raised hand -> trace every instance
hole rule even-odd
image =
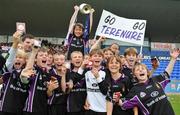
[[[31,68],[27,68],[23,69],[21,73],[21,77],[25,77],[28,78],[32,77],[35,73],[33,69]]]
[[[88,59],[84,59],[84,60],[81,65],[81,68],[85,68],[90,62]]]
[[[99,70],[95,68],[94,67],[91,71],[96,78],[99,78]]]
[[[177,59],[177,58],[180,54],[180,49],[179,48],[175,48],[177,49],[172,49],[174,50],[170,51],[170,54],[171,58],[176,59]]]
[[[160,63],[158,59],[156,58],[154,58],[154,60],[153,58],[151,62],[152,66],[153,69],[157,69],[158,68]]]
[[[178,49],[172,49],[174,50],[170,51],[170,54],[171,58],[169,63],[165,70],[170,76],[172,72],[175,64],[176,62],[176,60],[180,53],[180,50]]]
[[[75,11],[79,11],[79,6],[75,5],[74,8]]]
[[[102,36],[100,36],[99,40],[101,41],[99,42],[104,42],[106,39],[106,37]]]
[[[96,11],[92,8],[90,11],[91,14],[95,12]]]
[[[139,62],[140,63],[143,59],[143,55],[141,54],[139,54],[137,58],[137,62]]]
[[[47,83],[47,87],[49,91],[53,91],[55,89],[59,87],[59,85],[57,79],[55,80],[51,80],[48,82]]]
[[[34,76],[35,75],[35,71],[31,68],[27,68],[23,69],[21,73],[20,78],[23,84],[24,83],[26,84],[29,83],[29,78]]]
[[[13,42],[19,42],[21,37],[21,32],[17,31],[13,34]]]

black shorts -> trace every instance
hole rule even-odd
[[[23,112],[23,115],[48,115],[47,112]]]
[[[89,110],[85,112],[85,115],[106,115],[106,112],[97,112],[90,110]]]
[[[85,115],[84,112],[85,111],[80,111],[82,112],[67,112],[67,115]]]
[[[0,115],[23,115],[23,112],[12,113],[8,112],[0,112]]]
[[[62,105],[50,105],[52,106],[48,106],[48,115],[67,115],[67,113],[66,106]]]

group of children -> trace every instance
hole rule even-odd
[[[85,48],[87,41],[83,41],[83,34],[84,28],[82,24],[75,24],[74,26],[70,25],[69,31],[72,31],[67,42],[66,46],[68,50],[67,55],[63,53],[59,52],[54,53],[48,52],[48,50],[32,44],[34,40],[32,36],[27,36],[22,39],[28,43],[24,43],[24,49],[20,49],[18,45],[20,43],[21,33],[17,31],[13,36],[13,44],[9,52],[9,56],[4,67],[4,72],[0,79],[0,82],[3,86],[0,97],[0,115],[122,115],[175,115],[171,105],[168,100],[166,95],[164,92],[164,88],[169,81],[172,70],[177,58],[180,53],[180,49],[175,49],[170,52],[171,59],[168,66],[162,74],[152,77],[153,70],[149,71],[145,65],[141,63],[136,49],[132,47],[128,48],[124,51],[124,55],[119,56],[119,46],[115,43],[109,47],[104,49],[100,49],[96,46],[105,39],[101,36],[91,48],[90,52],[85,54]],[[76,17],[79,8],[76,5],[72,19]],[[157,65],[153,67],[156,69]],[[93,11],[89,14],[92,15]]]

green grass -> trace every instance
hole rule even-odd
[[[169,99],[172,105],[175,112],[175,115],[180,115],[180,107],[179,109],[180,105],[180,94],[168,94]]]

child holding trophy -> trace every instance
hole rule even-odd
[[[85,28],[82,23],[77,23],[75,22],[78,14],[79,10],[82,12],[82,9],[80,9],[82,5],[81,4],[79,8],[79,6],[74,6],[74,11],[75,9],[74,13],[71,18],[69,26],[68,33],[66,37],[65,44],[64,44],[66,47],[68,51],[67,56],[68,61],[70,58],[71,53],[74,51],[79,51],[83,53],[83,55],[84,55],[86,48],[88,40],[89,34],[91,30],[92,24],[92,18],[94,10],[89,7],[87,10],[87,7],[85,12],[83,12],[83,13],[88,15],[88,19],[87,17]],[[90,5],[84,4],[83,3],[84,7],[83,8],[88,6]]]

